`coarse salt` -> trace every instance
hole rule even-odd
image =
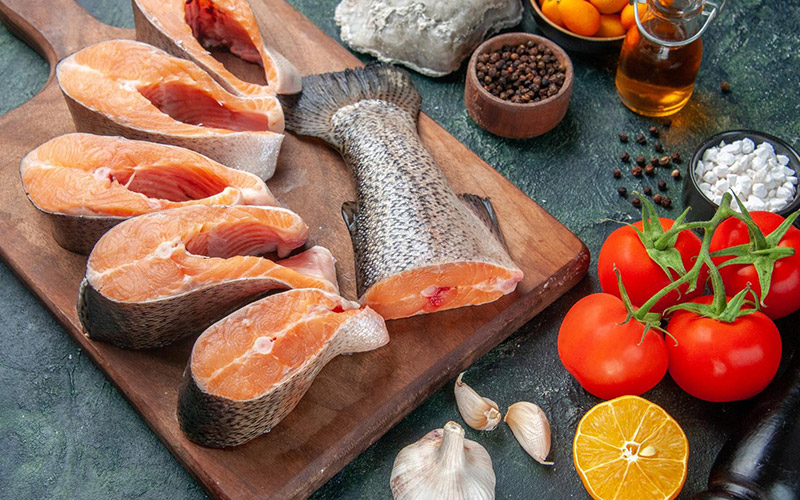
[[[790,157],[783,155],[776,155],[772,144],[765,142],[756,145],[752,139],[746,138],[727,144],[723,141],[717,146],[710,147],[704,152],[693,173],[702,192],[710,199],[719,204],[724,193],[730,190],[736,194],[748,210],[760,210],[779,211],[791,203],[797,191],[796,186],[798,182],[797,172],[789,166]],[[733,208],[738,210],[738,204],[732,203]]]

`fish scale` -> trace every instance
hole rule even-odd
[[[303,92],[296,96],[281,97],[288,129],[300,134],[322,138],[338,150],[352,171],[356,186],[357,200],[343,203],[342,212],[351,235],[355,258],[359,301],[372,307],[388,319],[489,302],[512,291],[524,275],[507,253],[494,212],[489,199],[470,194],[456,195],[443,173],[421,142],[415,125],[421,99],[406,72],[390,66],[377,64],[358,69],[306,77],[303,81]]]
[[[418,139],[415,122],[409,114],[395,106],[380,100],[367,100],[343,108],[335,113],[332,120],[334,139],[342,145],[343,157],[353,171],[358,189],[357,214],[352,228],[353,243],[357,253],[358,287],[360,295],[380,280],[420,266],[443,264],[456,261],[492,260],[505,266],[514,267],[514,263],[492,235],[488,227],[473,215],[450,187],[443,173]]]

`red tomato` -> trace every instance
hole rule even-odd
[[[770,288],[761,310],[772,319],[778,319],[800,309],[800,230],[792,226],[779,242],[778,246],[795,248],[795,254],[778,260],[774,266]],[[735,295],[749,283],[753,291],[760,297],[761,291],[757,272],[752,264],[727,266],[720,269],[727,295]],[[710,248],[711,253],[733,246],[749,243],[750,238],[745,224],[737,219],[731,218],[724,221],[714,232]],[[750,212],[754,221],[766,236],[778,227],[785,220],[782,216],[769,212]],[[714,258],[717,264],[729,259],[730,257]]]
[[[666,330],[677,339],[677,344],[666,342],[669,353],[669,370],[672,377],[681,388],[693,396],[710,402],[723,402],[747,399],[761,392],[775,376],[781,359],[781,337],[775,324],[763,313],[758,312],[742,317],[731,323],[725,323],[684,310],[678,310],[671,317]],[[692,302],[707,304],[713,301],[713,296],[703,296]]]
[[[622,325],[627,315],[623,302],[611,294],[599,293],[584,297],[569,310],[560,327],[558,339],[558,353],[564,366],[588,392],[605,400],[628,394],[639,395],[654,387],[665,375],[668,365],[668,354],[662,335],[656,331],[648,332],[641,343],[644,325],[633,319]]]
[[[604,292],[620,297],[614,266],[619,270],[623,283],[633,305],[639,307],[649,300],[654,294],[668,285],[671,281],[662,268],[651,259],[636,232],[627,225],[617,229],[611,233],[602,246],[598,259],[598,274],[601,287]],[[694,265],[701,246],[701,239],[688,229],[679,234],[675,244],[684,266],[687,271]],[[679,288],[680,292],[674,291],[659,300],[650,311],[660,313],[665,309],[680,302],[689,300],[702,294],[707,275],[707,270],[704,266],[698,278],[699,285],[693,292],[687,293],[688,284]],[[659,218],[664,229],[670,229],[675,221],[665,218]],[[643,222],[639,221],[633,225],[641,231]],[[678,278],[677,273],[672,272],[673,280]]]

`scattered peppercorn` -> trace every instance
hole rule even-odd
[[[621,143],[628,143],[628,141],[629,139],[627,134],[625,133],[620,133],[619,135],[619,139]]]
[[[645,187],[643,190],[644,194],[648,196],[652,196],[652,189],[649,187]]]
[[[555,56],[551,49],[542,44],[529,43],[515,46],[507,45],[491,53],[479,55],[476,64],[476,75],[483,88],[493,95],[503,100],[521,104],[539,102],[555,95],[559,92],[566,78],[566,64]]]
[[[651,126],[648,131],[651,136],[657,138],[659,137],[660,133],[656,126]]]
[[[667,190],[667,186],[665,181],[663,180],[659,180],[658,183],[658,189],[662,191],[666,191]]]
[[[664,157],[660,158],[659,163],[660,166],[665,167],[669,165],[671,160],[669,156],[662,156]]]
[[[643,156],[637,156],[635,159],[636,164],[643,167],[645,165],[646,161],[645,157]]]
[[[642,204],[641,201],[642,200],[638,197],[634,197],[631,201],[632,205],[636,208],[640,208]]]
[[[660,205],[662,201],[663,197],[664,196],[658,193],[657,193],[653,196],[653,200],[656,204]]]
[[[672,206],[671,205],[672,202],[669,196],[663,196],[661,202],[661,206],[668,209]]]
[[[682,157],[681,159],[681,155],[677,152],[676,152],[672,154],[671,159],[673,163],[681,163]]]
[[[652,165],[647,165],[644,169],[645,174],[646,174],[649,176],[651,176],[655,174],[655,167]]]
[[[654,166],[654,167],[659,165],[659,161],[657,157],[651,157],[650,160],[650,164]]]
[[[622,174],[620,169],[616,168],[613,171],[613,177],[618,179],[621,178]]]
[[[731,86],[729,82],[725,81],[723,81],[720,85],[720,89],[722,93],[726,94],[731,92]]]
[[[664,148],[662,144],[660,143],[656,143],[654,146],[654,150],[659,153],[663,153],[664,152]]]
[[[662,121],[662,125],[666,128],[670,128],[672,124],[672,119],[669,119],[669,118]]]
[[[621,161],[625,163],[629,163],[630,159],[630,154],[626,151],[621,154],[619,158],[620,158]]]
[[[638,134],[636,138],[636,142],[641,145],[645,145],[647,142],[646,138],[645,138],[644,134],[640,133],[641,134]]]
[[[620,186],[617,190],[617,191],[620,197],[627,198],[627,190],[624,186]]]
[[[643,171],[642,167],[638,166],[634,166],[632,170],[632,175],[635,177],[641,177],[643,172]]]

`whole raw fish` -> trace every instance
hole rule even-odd
[[[287,128],[299,134],[322,138],[338,150],[352,170],[357,186],[357,200],[343,204],[342,212],[351,234],[355,254],[359,300],[389,319],[490,302],[513,291],[523,275],[505,248],[494,211],[488,199],[469,194],[458,196],[449,185],[445,176],[421,142],[415,126],[421,99],[406,72],[387,65],[372,65],[365,68],[304,77],[302,94],[281,97]]]

